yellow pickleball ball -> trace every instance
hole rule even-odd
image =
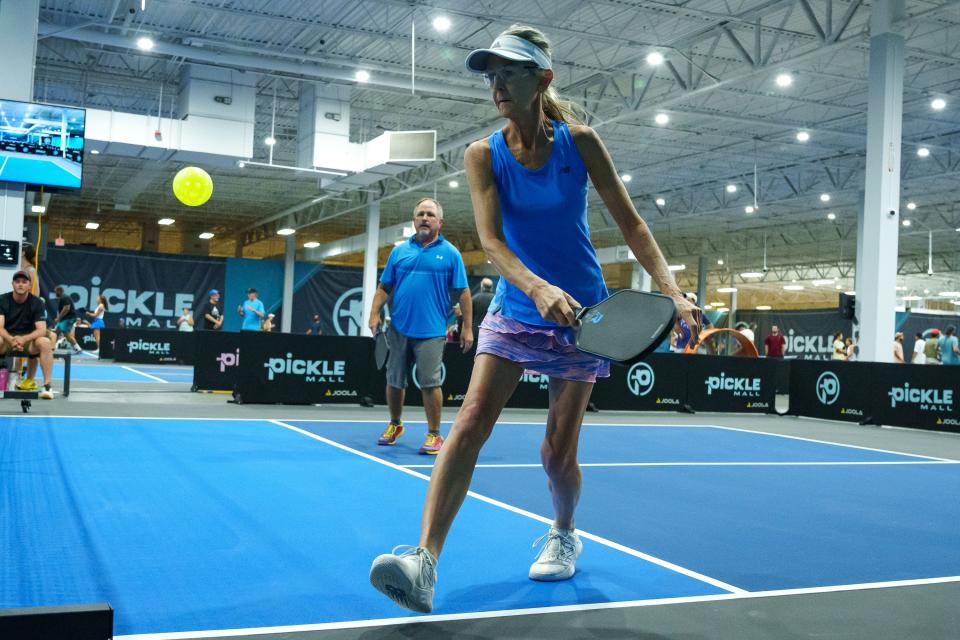
[[[191,166],[181,169],[175,176],[172,183],[173,192],[177,199],[187,206],[195,207],[202,205],[208,201],[213,193],[213,182],[211,176],[203,169]]]

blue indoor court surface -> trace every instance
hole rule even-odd
[[[76,381],[95,382],[167,383],[176,382],[192,383],[193,377],[193,367],[164,366],[129,364],[83,364],[84,356],[75,356],[71,366],[71,383]],[[53,375],[55,381],[62,381],[64,368],[61,361],[55,359]]]
[[[107,601],[115,608],[117,634],[302,624],[413,615],[398,609],[369,586],[367,574],[372,558],[401,542],[414,542],[427,482],[265,421],[146,420],[30,417],[9,419],[0,431],[0,469],[5,517],[0,525],[1,608]],[[716,587],[587,540],[578,581],[553,584],[531,582],[525,575],[534,553],[529,544],[546,530],[539,522],[477,500],[466,501],[440,567],[442,590],[435,602],[435,614],[724,593]]]
[[[285,423],[342,445],[336,446],[265,420],[14,417],[0,421],[0,608],[110,601],[115,610],[117,635],[300,625],[413,616],[370,588],[366,577],[372,558],[398,544],[416,542],[423,499],[433,458],[416,455],[425,428],[414,422],[395,448],[375,446],[383,422],[293,421]],[[721,428],[586,425],[580,440],[585,488],[578,512],[578,527],[600,539],[586,539],[575,579],[559,583],[535,583],[525,577],[535,552],[529,545],[547,530],[544,524],[524,514],[469,497],[453,527],[441,561],[434,613],[441,614],[727,594],[712,582],[757,591],[960,575],[960,506],[960,466],[924,458]],[[542,424],[499,424],[483,453],[471,488],[479,494],[543,517],[552,515],[545,476],[537,466]],[[636,551],[710,577],[704,581],[636,556]],[[588,466],[617,463],[688,463],[681,466]],[[377,462],[342,447],[415,468],[406,470]],[[775,461],[779,466],[742,464]]]

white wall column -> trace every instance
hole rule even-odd
[[[380,201],[375,201],[368,206],[367,227],[367,240],[364,258],[363,285],[363,325],[361,329],[361,335],[370,336],[369,323],[371,307],[377,286],[377,278],[379,243],[380,209]]]
[[[634,263],[631,278],[631,288],[642,291],[651,292],[652,280],[649,274],[641,267],[639,263]]]
[[[891,362],[895,323],[896,279],[899,229],[902,108],[904,61],[904,37],[897,32],[896,22],[904,15],[904,0],[877,0],[872,4],[870,49],[864,206],[860,214],[856,274],[856,287],[860,326],[859,359],[863,361]]]
[[[296,241],[296,237],[294,233],[285,237],[285,250],[284,273],[281,314],[281,332],[286,333],[290,333],[292,329],[292,320],[294,311],[293,304],[294,281],[295,275]]]
[[[4,98],[26,102],[33,101],[34,78],[39,10],[39,0],[18,0],[14,1],[0,1],[0,59],[3,63],[0,67],[0,85]],[[25,199],[25,186],[0,183],[0,239],[21,242],[23,234]],[[0,292],[8,291],[13,274],[18,269],[18,265],[0,265]]]

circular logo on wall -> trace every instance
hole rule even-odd
[[[421,387],[418,379],[417,372],[417,367],[414,363],[411,373],[412,378],[415,385],[419,390]],[[446,367],[444,363],[441,363],[440,376],[440,386],[442,386],[445,381],[446,375]]]
[[[627,385],[629,390],[636,396],[645,396],[653,389],[655,382],[655,374],[653,369],[647,364],[642,362],[638,362],[629,369],[627,376]]]
[[[840,391],[840,383],[838,378],[833,372],[825,371],[818,378],[816,384],[816,392],[818,400],[825,405],[832,405],[838,399]]]
[[[362,297],[363,291],[362,287],[355,287],[344,292],[337,300],[334,306],[332,316],[332,323],[338,335],[345,336],[360,336],[363,319],[363,302]]]

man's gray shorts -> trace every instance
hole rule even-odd
[[[442,361],[444,346],[446,341],[444,336],[423,339],[409,338],[401,334],[391,325],[388,330],[389,356],[387,367],[387,385],[396,388],[407,388],[407,372],[411,353],[414,359],[416,366],[415,372],[420,388],[425,389],[441,386]]]

